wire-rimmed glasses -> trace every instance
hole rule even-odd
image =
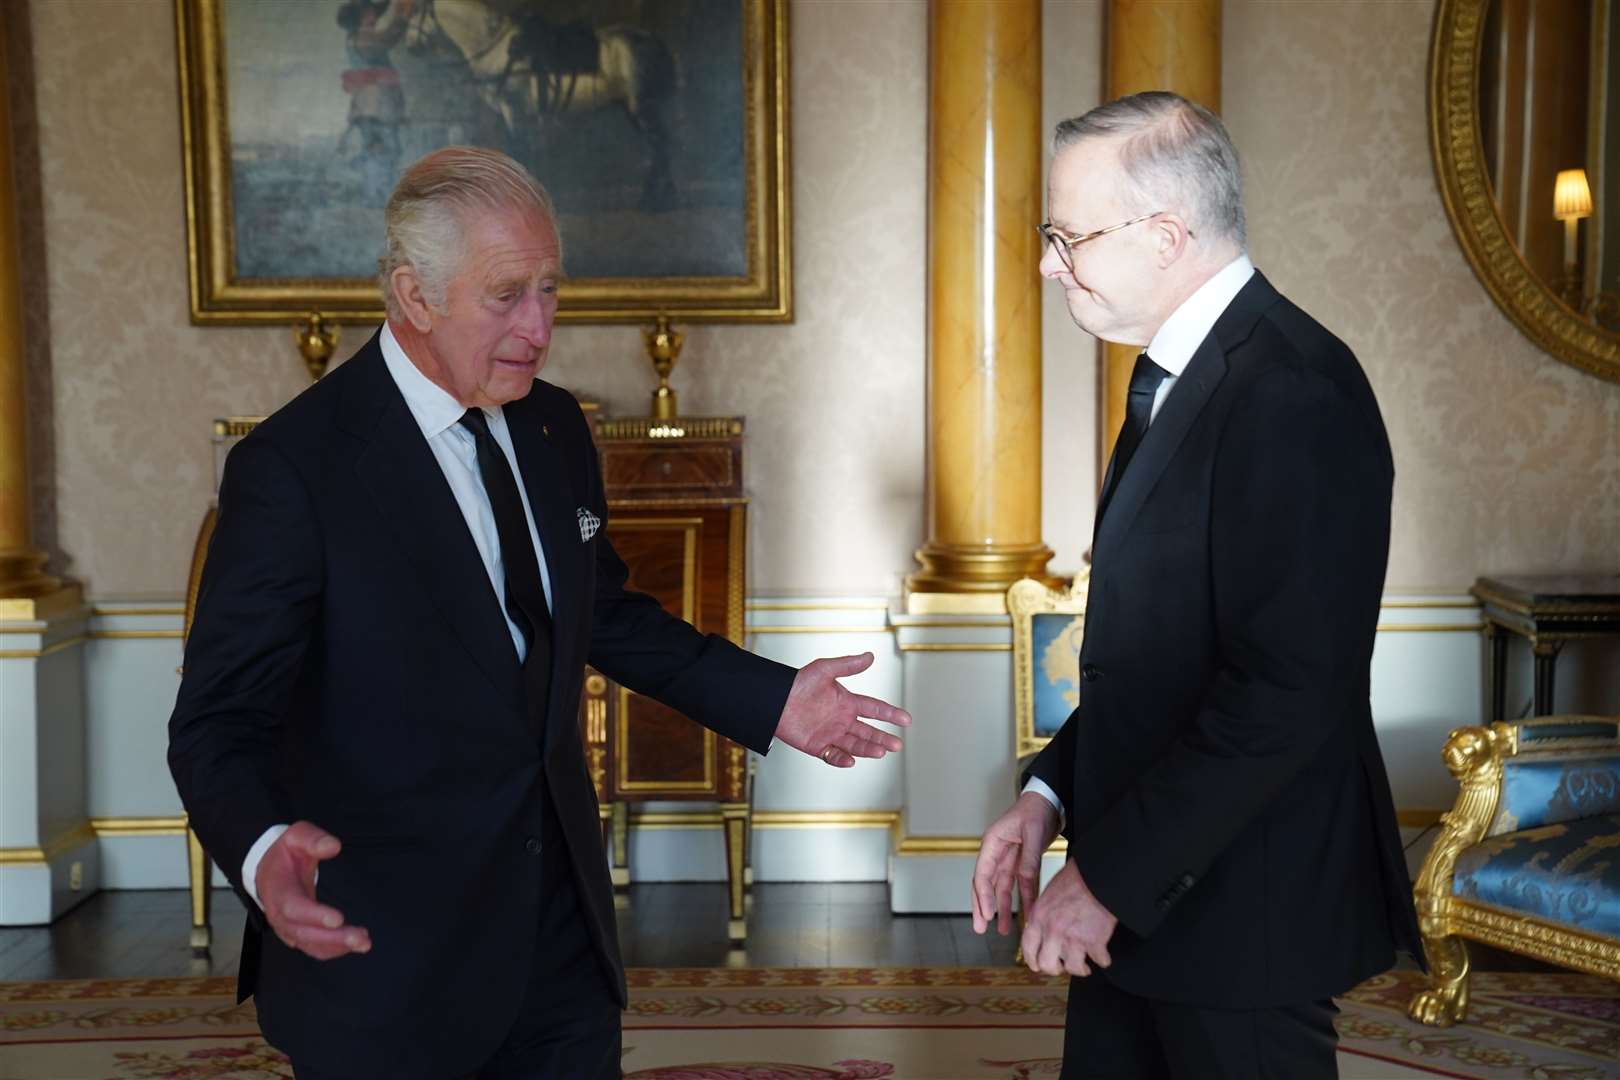
[[[1083,244],[1103,236],[1151,219],[1160,215],[1166,211],[1155,211],[1114,225],[1078,236],[1071,236],[1056,228],[1048,221],[1035,226],[1045,243],[1055,247],[1065,267],[1071,275],[1075,273],[1072,256],[1073,250]],[[1189,228],[1186,233],[1190,237],[1194,235]]]

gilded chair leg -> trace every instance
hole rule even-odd
[[[210,913],[211,899],[210,860],[195,832],[188,825],[186,832],[188,855],[188,873],[191,907],[192,923],[190,942],[194,957],[208,958],[211,947],[211,928]]]
[[[1430,987],[1415,995],[1407,1010],[1412,1019],[1425,1025],[1448,1027],[1465,1019],[1469,1000],[1469,963],[1465,940],[1456,936],[1432,936],[1424,935],[1423,944],[1430,967]]]

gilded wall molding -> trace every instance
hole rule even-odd
[[[97,835],[89,821],[81,821],[69,827],[39,846],[27,847],[0,848],[0,866],[42,866],[73,849],[94,841]]]
[[[1490,0],[1439,0],[1436,10],[1429,68],[1430,145],[1441,196],[1459,243],[1478,278],[1501,309],[1533,342],[1560,360],[1602,378],[1620,382],[1620,339],[1583,320],[1531,272],[1508,234],[1491,191],[1479,122],[1480,64],[1485,14]]]

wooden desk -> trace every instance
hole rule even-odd
[[[608,530],[615,548],[630,570],[629,587],[656,597],[669,611],[701,629],[742,645],[747,503],[742,486],[742,420],[735,418],[656,420],[599,418],[594,425],[609,508]],[[588,764],[602,809],[615,887],[628,887],[628,804],[653,800],[718,801],[725,837],[730,906],[729,936],[734,943],[745,939],[745,898],[751,818],[751,788],[746,750],[683,716],[588,669],[580,713]]]
[[[1518,576],[1478,579],[1470,592],[1482,603],[1485,635],[1489,644],[1487,667],[1489,720],[1496,723],[1505,719],[1507,634],[1517,634],[1528,639],[1535,659],[1533,715],[1551,715],[1554,710],[1555,668],[1558,656],[1566,641],[1620,634],[1620,575],[1587,576]]]

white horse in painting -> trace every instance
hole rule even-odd
[[[641,201],[646,208],[667,208],[675,191],[670,165],[670,133],[666,113],[678,85],[673,55],[660,39],[646,30],[629,26],[594,28],[585,23],[558,24],[537,13],[510,16],[479,0],[426,0],[411,23],[406,46],[419,50],[451,47],[465,59],[473,83],[485,100],[501,114],[514,141],[529,146],[547,125],[567,113],[619,106],[642,139],[651,159]]]

